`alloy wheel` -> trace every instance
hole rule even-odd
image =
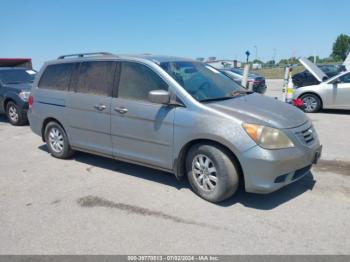
[[[49,132],[49,142],[52,149],[53,150],[57,153],[61,153],[63,151],[64,145],[63,136],[61,132],[58,128],[54,127],[52,127]]]
[[[19,117],[17,109],[14,105],[11,105],[8,110],[8,114],[11,121],[15,123],[18,122]]]
[[[318,102],[314,97],[310,96],[307,96],[303,98],[303,101],[305,109],[306,112],[310,112],[314,111],[317,107],[318,106]]]
[[[192,173],[195,181],[199,187],[207,191],[214,191],[216,187],[217,181],[218,180],[216,167],[215,167],[213,162],[208,156],[201,154],[195,156],[192,162]]]

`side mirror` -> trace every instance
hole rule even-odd
[[[149,92],[148,97],[149,101],[153,103],[160,104],[169,104],[170,100],[170,95],[168,91],[162,90],[153,90]]]

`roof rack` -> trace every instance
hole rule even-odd
[[[57,59],[64,59],[68,57],[78,57],[80,58],[88,56],[110,56],[114,55],[114,54],[106,52],[95,52],[91,53],[86,53],[72,54],[59,56]]]

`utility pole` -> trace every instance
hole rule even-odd
[[[276,64],[276,50],[277,52],[276,48],[273,48],[273,55],[272,60],[275,61]]]
[[[257,45],[254,45],[255,51],[255,60],[259,59],[258,58],[258,49]]]

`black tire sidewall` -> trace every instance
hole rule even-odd
[[[195,193],[204,199],[209,201],[215,203],[222,201],[232,196],[236,191],[238,187],[239,183],[239,178],[237,169],[235,164],[229,156],[228,152],[223,148],[215,145],[205,144],[198,144],[191,148],[187,155],[186,162],[186,167],[188,179],[192,188]],[[208,156],[212,160],[215,167],[217,171],[217,176],[218,180],[216,185],[214,191],[207,191],[198,186],[197,182],[196,182],[192,172],[192,162],[194,158],[197,154],[202,154]]]
[[[304,111],[308,113],[313,113],[318,112],[321,108],[321,101],[319,97],[313,94],[304,94],[306,95],[302,95],[300,98],[303,100],[307,97],[313,97],[317,102],[317,106],[314,110],[310,111],[307,111],[305,105],[304,107]]]
[[[58,123],[54,122],[51,122],[47,124],[45,128],[45,140],[49,151],[51,155],[57,158],[64,159],[68,158],[72,155],[72,151],[69,144],[68,138],[63,128]],[[61,133],[63,137],[63,141],[64,145],[63,146],[63,150],[59,153],[55,152],[52,148],[49,141],[49,132],[51,128],[57,128]]]

